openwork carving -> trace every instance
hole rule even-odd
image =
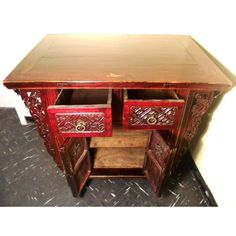
[[[191,112],[191,115],[189,121],[184,137],[189,143],[195,135],[198,127],[201,122],[203,116],[209,108],[212,103],[214,99],[214,93],[212,92],[200,92],[194,94]]]
[[[47,148],[49,153],[53,154],[54,150],[51,144],[49,135],[50,135],[48,126],[46,121],[45,112],[42,103],[41,94],[40,90],[33,90],[29,91],[21,90],[17,90],[16,92],[21,95],[22,99],[29,110],[31,115],[34,120],[34,121],[37,126],[39,134],[44,140],[45,141],[44,143]]]
[[[155,125],[172,126],[175,124],[175,120],[178,109],[178,107],[143,107],[131,106],[130,109],[130,115],[129,124],[133,126],[142,125]]]
[[[101,112],[96,112],[98,113],[87,113],[69,114],[65,114],[57,113],[56,116],[57,124],[58,128],[61,133],[91,133],[89,132],[97,133],[101,133],[105,132],[105,114]]]
[[[181,148],[180,149],[180,156],[183,156],[187,150],[190,142],[196,134],[199,126],[201,122],[203,116],[207,111],[212,103],[214,99],[214,92],[210,92],[204,91],[206,92],[195,92],[193,95],[192,105],[190,111],[190,115],[186,130],[185,131],[183,135],[183,137],[184,143],[183,143]]]

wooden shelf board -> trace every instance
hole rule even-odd
[[[113,174],[107,175],[105,174],[101,175],[103,174],[99,175],[97,174],[93,174],[89,176],[89,179],[100,179],[115,178],[146,178],[146,176],[144,175],[125,175],[127,174],[121,175],[111,175]]]
[[[93,168],[90,178],[146,178],[146,177],[143,172],[143,169],[141,168]]]
[[[94,150],[94,163],[93,167],[96,168],[142,168],[143,166],[144,159],[145,153],[145,148],[98,148]]]
[[[118,125],[114,126],[113,127],[112,136],[110,137],[92,137],[90,140],[90,148],[94,148],[105,147],[109,148],[110,147],[141,147],[145,148],[147,144],[149,131],[143,130],[127,130]]]

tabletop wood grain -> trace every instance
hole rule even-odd
[[[155,86],[164,83],[168,88],[168,84],[183,85],[193,84],[190,86],[193,88],[202,84],[213,86],[226,88],[231,86],[231,82],[208,56],[198,45],[192,37],[183,35],[65,35],[47,35],[36,46],[15,68],[4,81],[4,85],[9,88],[14,88],[45,87],[49,88],[64,87],[74,87],[78,86],[87,87],[130,87]]]

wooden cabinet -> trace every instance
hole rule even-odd
[[[190,143],[197,131],[202,119],[216,96],[230,89],[232,85],[228,79],[209,57],[190,36],[127,35],[123,36],[101,35],[94,36],[82,35],[47,35],[23,60],[4,81],[5,86],[16,91],[22,98],[35,121],[40,135],[43,139],[48,151],[53,157],[58,166],[65,174],[74,197],[78,195],[83,189],[86,182],[89,178],[110,178],[114,177],[147,178],[154,192],[159,195],[167,177],[187,150]]]

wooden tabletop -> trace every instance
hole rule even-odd
[[[74,87],[78,86],[89,87],[137,87],[167,87],[190,86],[194,88],[204,86],[212,87],[227,88],[231,86],[231,82],[201,48],[190,36],[166,35],[47,35],[21,62],[10,74],[4,81],[4,85],[9,88],[38,88],[47,87],[51,88],[60,87]]]

